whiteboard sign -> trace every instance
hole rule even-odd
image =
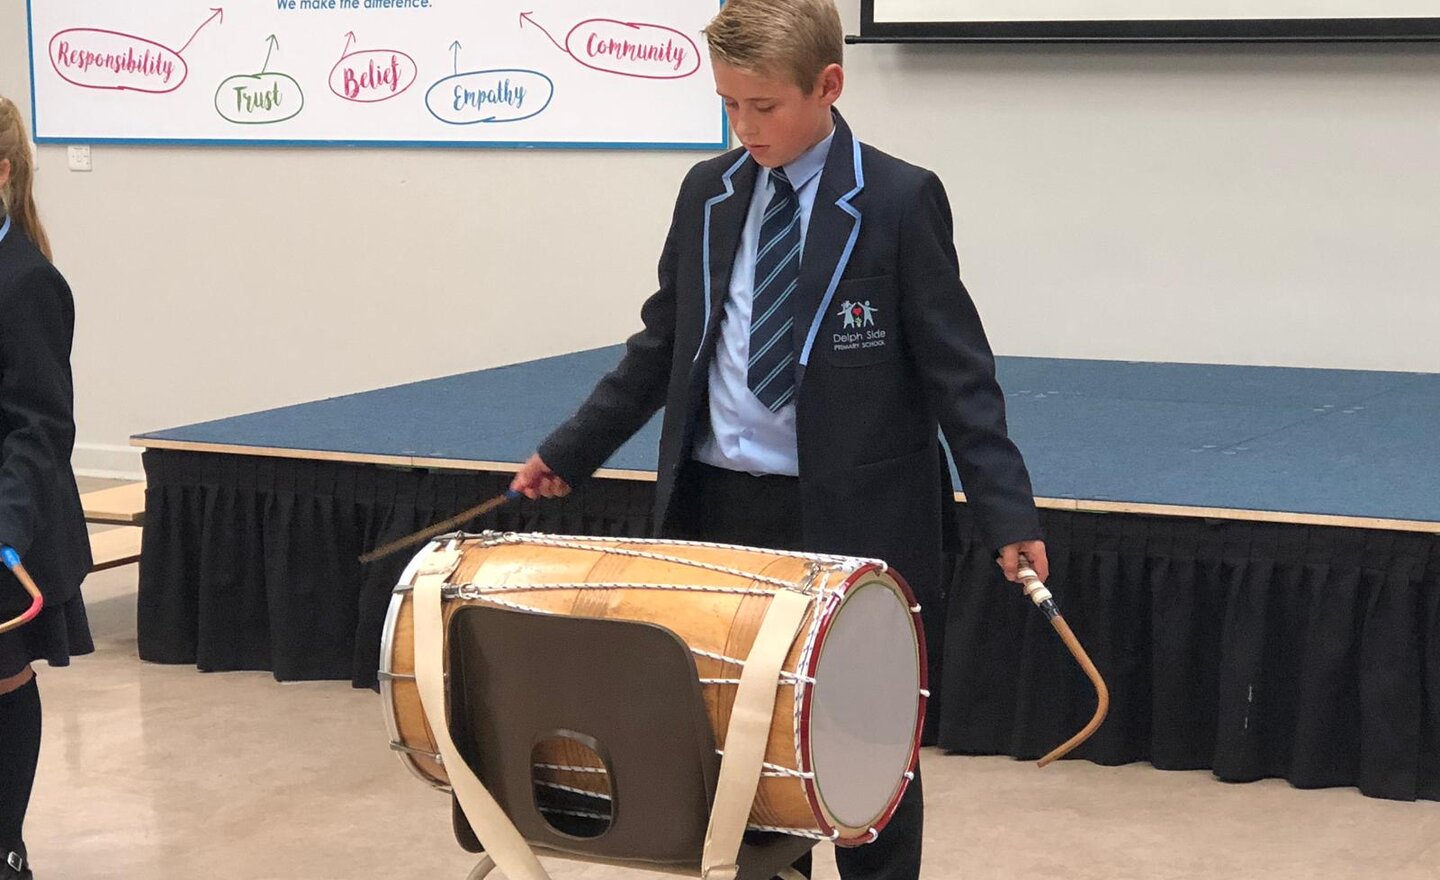
[[[723,107],[716,94],[701,30],[718,9],[717,0],[550,0],[541,7],[524,0],[510,4],[456,0],[246,0],[210,6],[215,0],[148,0],[139,4],[106,0],[28,0],[36,141],[45,142],[213,143],[234,144],[647,148],[721,150],[728,145]]]

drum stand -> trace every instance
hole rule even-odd
[[[449,621],[447,696],[450,732],[456,748],[534,854],[698,876],[721,766],[691,651],[675,634],[662,627],[638,622],[537,614],[484,605],[460,607]],[[597,834],[580,830],[538,792],[532,756],[538,742],[557,738],[574,740],[602,760],[610,795],[591,795],[590,816],[600,821]],[[741,880],[769,880],[777,875],[799,877],[787,869],[819,840],[751,830],[744,835],[736,864],[719,874]],[[457,801],[452,815],[457,840],[468,852],[482,852],[480,841]],[[469,875],[470,880],[487,878],[497,866],[488,853]]]
[[[484,880],[492,873],[496,866],[493,861],[488,855],[484,855],[476,866],[467,876],[467,880]]]
[[[488,856],[483,856],[481,860],[465,879],[467,880],[484,880],[494,871],[496,867],[492,859]],[[775,875],[778,880],[807,880],[799,872],[792,868],[786,868]]]

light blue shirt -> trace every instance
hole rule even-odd
[[[774,190],[768,169],[760,169],[732,269],[731,281],[716,351],[709,370],[709,402],[710,430],[697,444],[694,458],[709,465],[752,474],[799,475],[794,401],[772,413],[748,388],[750,332],[755,266],[764,213]],[[803,264],[805,239],[824,165],[834,132],[783,167],[797,195],[800,214],[801,258]]]
[[[0,225],[0,243],[4,240],[10,231],[11,227],[11,219],[7,214],[4,218],[3,225]]]

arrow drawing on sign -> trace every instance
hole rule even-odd
[[[453,64],[453,75],[459,78],[459,55],[460,51],[463,47],[460,41],[456,40],[451,43],[449,48],[452,52]],[[496,117],[492,116],[478,121],[486,123],[496,121]],[[434,111],[432,109],[432,116]]]
[[[523,30],[527,22],[537,28],[562,52],[569,54],[568,50],[557,41],[555,39],[544,26],[540,24],[532,18],[533,12],[523,12],[519,13],[520,27]]]
[[[278,39],[273,33],[266,39],[269,46],[264,65],[262,66],[261,75],[265,74],[268,70],[268,63],[274,50],[279,49]]]
[[[200,25],[185,44],[180,49],[176,51],[177,55],[182,54],[205,27],[212,21],[219,17],[221,24],[223,24],[223,7],[211,7],[211,16],[204,21]]]
[[[341,56],[342,59],[348,55],[350,48],[356,41],[356,36],[353,30],[346,33],[346,43]]]

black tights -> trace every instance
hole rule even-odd
[[[0,695],[0,863],[11,850],[23,854],[22,830],[37,767],[41,736],[41,701],[36,679],[32,678],[29,682],[13,691]]]

